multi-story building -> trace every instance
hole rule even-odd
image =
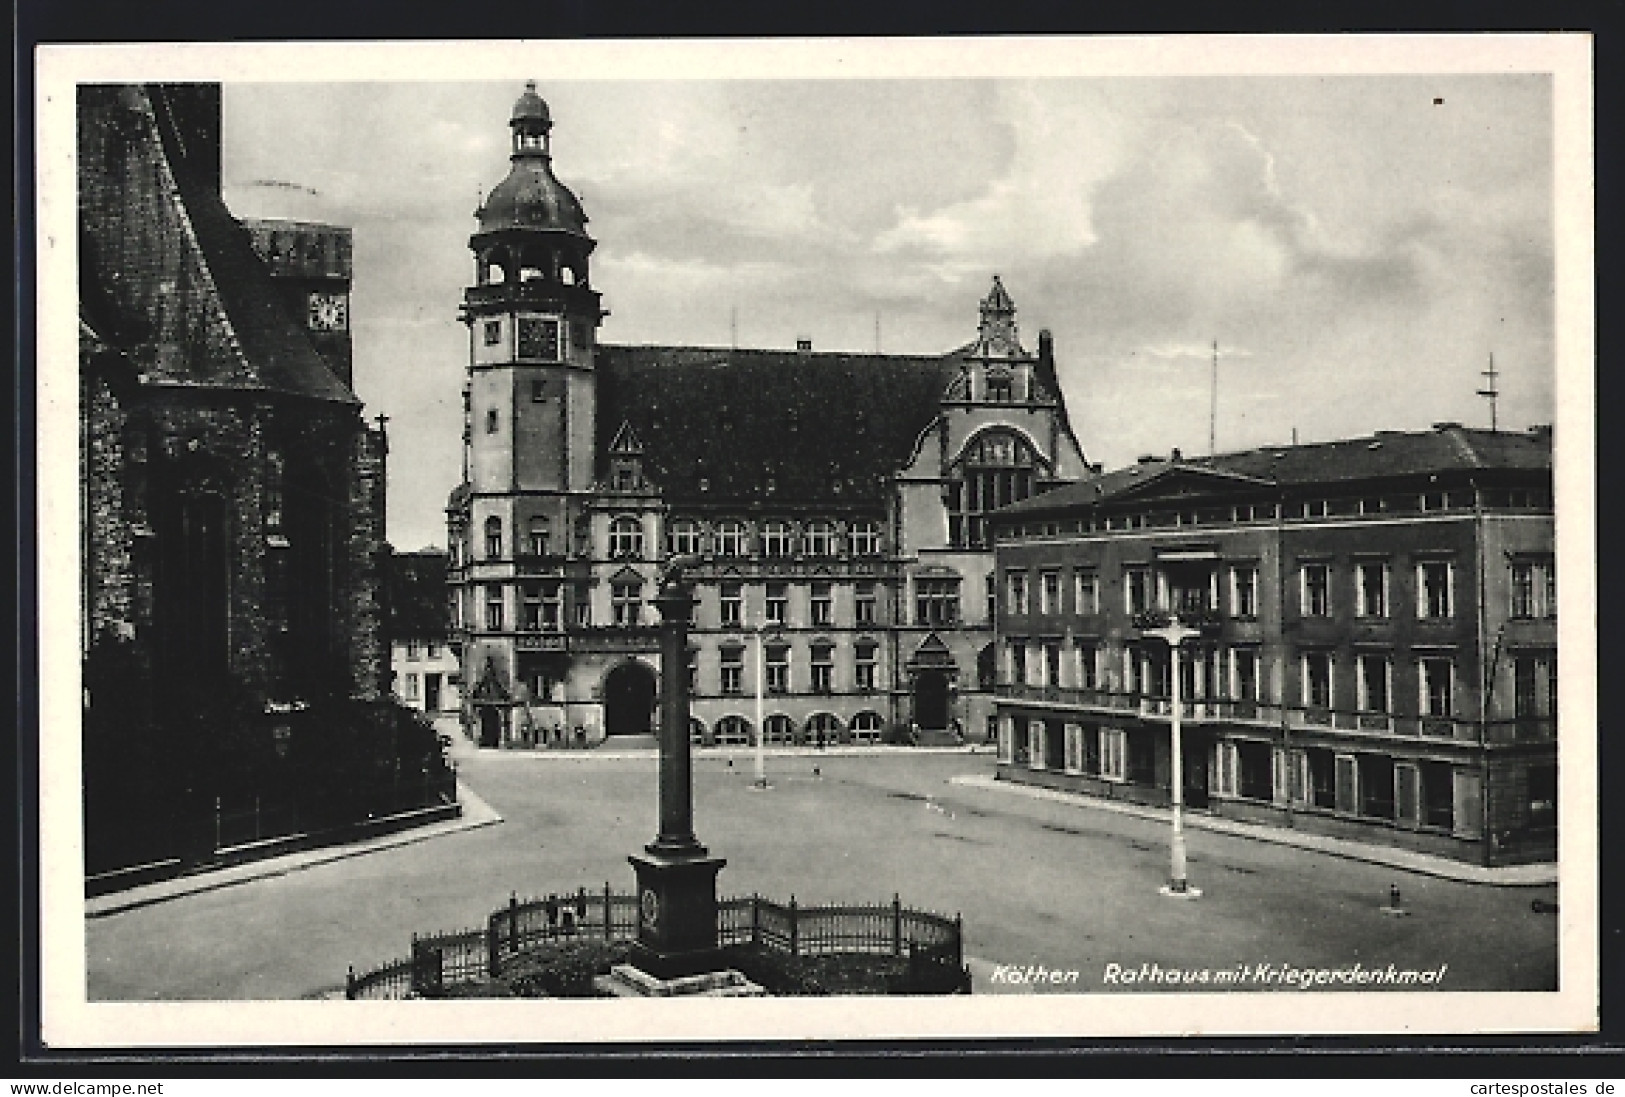
[[[1197,459],[1151,460],[1011,506],[994,516],[1001,591],[998,773],[1005,779],[1157,804],[1170,800],[1172,659],[1167,644],[1146,633],[1174,617],[1200,633],[1179,648],[1185,803],[1224,816],[1391,844],[1491,864],[1555,857],[1557,650],[1550,428],[1508,434],[1440,424],[1430,433],[1390,432],[1324,444],[1274,447]]]
[[[470,333],[463,480],[448,500],[450,581],[465,678],[464,715],[469,734],[494,745],[529,725],[578,727],[589,740],[652,729],[658,664],[652,595],[659,571],[673,557],[691,558],[698,591],[690,666],[696,739],[745,742],[757,731],[752,701],[758,672],[769,697],[762,722],[770,739],[875,739],[892,729],[982,735],[992,715],[992,636],[985,513],[1056,484],[1092,475],[1065,414],[1047,332],[1032,354],[1020,344],[1012,299],[995,277],[973,342],[944,356],[910,356],[663,346],[602,346],[595,335],[604,312],[590,278],[591,239],[579,201],[552,173],[550,112],[532,85],[514,105],[511,173],[485,198],[472,239],[476,276],[461,309]]]
[[[350,230],[313,224],[245,224],[233,217],[221,198],[221,104],[218,84],[81,87],[77,115],[83,644],[89,699],[85,748],[87,849],[92,866],[135,854],[120,844],[187,796],[204,797],[204,762],[218,772],[253,761],[264,744],[233,737],[223,712],[288,707],[327,696],[376,699],[387,690],[382,611],[385,437],[365,422],[349,380]]]
[[[388,611],[390,624],[392,688],[396,699],[408,706],[431,715],[460,712],[460,665],[450,639],[446,576],[446,553],[428,548],[419,552],[393,553],[389,560]]]

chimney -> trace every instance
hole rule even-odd
[[[1141,465],[1145,465],[1157,463],[1159,459],[1155,454],[1146,454],[1137,457],[1137,463]]]
[[[1182,460],[1182,455],[1181,451],[1178,447],[1174,447],[1171,452],[1171,461],[1178,462]]]
[[[1453,421],[1443,421],[1432,424],[1434,431],[1442,431],[1455,429],[1460,430],[1463,424]]]
[[[805,338],[797,338],[796,348],[798,352],[809,352],[813,349],[811,339]]]

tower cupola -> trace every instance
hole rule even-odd
[[[552,124],[549,108],[531,81],[514,105],[510,120],[512,166],[507,177],[492,190],[476,214],[481,234],[517,229],[562,232],[587,239],[586,224],[588,219],[577,197],[554,175],[551,162],[550,135]]]

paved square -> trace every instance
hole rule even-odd
[[[1160,897],[1167,868],[1167,825],[1155,821],[948,782],[959,774],[992,774],[990,755],[896,753],[879,757],[770,757],[771,790],[751,789],[751,756],[704,752],[695,759],[695,831],[713,852],[730,860],[718,883],[722,895],[755,893],[804,901],[888,901],[896,891],[906,905],[962,914],[978,992],[1027,990],[991,979],[997,965],[1079,971],[1068,991],[1101,991],[1107,965],[1229,969],[1241,964],[1446,969],[1441,990],[1555,989],[1558,919],[1531,910],[1532,899],[1555,900],[1556,887],[1500,887],[1456,882],[1201,830],[1189,832],[1191,881],[1205,892],[1196,902]],[[515,890],[521,897],[577,887],[631,889],[628,860],[656,831],[656,757],[643,759],[484,754],[463,759],[463,779],[505,817],[494,825],[87,920],[89,994],[93,1000],[294,999],[332,994],[351,963],[360,971],[407,953],[411,934],[477,926]],[[1400,885],[1408,917],[1383,914],[1391,883]]]

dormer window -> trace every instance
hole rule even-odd
[[[987,401],[993,403],[1010,403],[1013,399],[1013,379],[1008,373],[998,372],[990,372],[986,378]]]

